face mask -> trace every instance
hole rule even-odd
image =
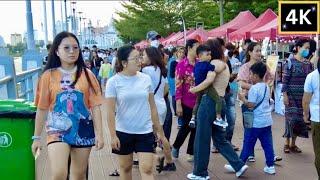
[[[151,41],[150,45],[153,47],[159,48],[158,47],[160,43],[158,40],[153,40],[154,41]]]
[[[307,49],[302,49],[302,50],[300,54],[301,56],[305,58],[306,57],[309,55],[309,50]]]

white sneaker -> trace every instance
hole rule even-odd
[[[217,118],[214,122],[213,120],[213,124],[217,125],[218,126],[222,126],[220,127],[226,128],[228,125],[228,123],[222,119],[221,118]]]
[[[247,167],[249,166],[245,165],[237,172],[236,173],[236,177],[239,177],[245,173],[245,171],[249,168]],[[230,165],[229,164],[225,164],[224,168],[229,172],[235,173],[233,172],[235,172],[234,168]]]
[[[265,166],[263,170],[264,170],[265,173],[271,174],[275,174],[276,173],[275,168],[274,166],[269,166],[271,167]]]
[[[187,161],[189,162],[193,162],[194,158],[194,156],[192,155],[187,155]]]
[[[247,160],[249,162],[255,162],[256,161],[254,156],[249,156]]]
[[[243,175],[248,168],[248,167],[249,166],[246,165],[242,166],[242,168],[238,171],[236,172],[236,176],[237,178]]]
[[[235,171],[231,165],[227,164],[226,165],[225,163],[224,168],[229,172],[235,173]]]
[[[208,180],[211,178],[208,176],[204,177],[195,175],[193,173],[189,173],[187,176],[188,179],[191,180]]]

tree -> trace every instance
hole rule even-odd
[[[16,57],[21,56],[22,56],[22,55],[27,48],[26,44],[22,43],[18,43],[16,46],[12,46],[8,44],[7,47],[9,50],[9,55],[12,56]]]
[[[145,36],[148,31],[152,30],[156,31],[165,37],[173,32],[175,32],[183,30],[181,20],[181,16],[185,19],[186,29],[195,28],[197,23],[203,23],[205,29],[211,29],[220,26],[220,22],[227,22],[237,16],[240,11],[249,10],[256,16],[258,16],[268,8],[270,8],[277,12],[278,4],[277,0],[262,1],[260,0],[184,0],[134,0],[129,3],[122,3],[126,11],[122,12],[117,12],[121,19],[115,20],[115,26],[121,38],[125,43],[130,42],[134,43],[146,38]],[[219,12],[223,12],[223,15]]]

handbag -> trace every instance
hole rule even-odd
[[[264,95],[261,101],[252,109],[250,109],[246,106],[244,104],[241,106],[243,118],[243,124],[244,128],[251,128],[253,127],[254,115],[254,110],[260,106],[264,99],[266,94],[267,86],[265,88]]]

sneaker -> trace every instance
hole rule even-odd
[[[178,158],[179,156],[179,150],[174,148],[173,146],[172,148],[172,152],[171,150],[172,155],[174,158]]]
[[[218,126],[220,126],[224,128],[226,128],[228,125],[228,123],[221,118],[218,118],[212,123]]]
[[[188,155],[187,160],[189,162],[193,162],[194,158],[194,156],[192,155]]]
[[[213,153],[219,153],[218,149],[214,146],[212,146],[211,151]]]
[[[282,157],[280,156],[274,156],[274,162],[282,161]]]
[[[234,151],[239,151],[239,147],[236,146],[232,144],[232,149],[233,147]]]
[[[269,166],[271,167],[265,166],[263,170],[264,170],[265,173],[271,174],[275,174],[276,173],[275,168],[274,166]]]
[[[256,161],[254,156],[249,156],[247,161],[250,162],[255,162]]]
[[[191,173],[187,175],[187,178],[190,180],[208,180],[211,178],[208,176],[204,177],[195,175],[192,173]]]
[[[230,165],[229,164],[225,164],[224,167],[228,172],[230,172],[235,173],[235,172],[234,168]]]
[[[189,127],[191,128],[195,128],[196,126],[196,124],[195,119],[191,119],[189,123]]]
[[[242,168],[238,171],[236,173],[236,177],[240,177],[241,176],[245,173],[248,168],[248,167],[249,166],[246,165],[242,166]]]
[[[176,171],[176,168],[175,163],[169,163],[165,165],[162,170],[165,171]]]

